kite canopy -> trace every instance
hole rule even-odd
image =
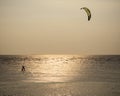
[[[91,14],[90,10],[86,7],[82,7],[81,10],[84,9],[87,14],[88,18],[88,22],[91,18]]]

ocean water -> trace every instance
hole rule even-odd
[[[0,96],[120,96],[120,55],[91,55],[87,56],[75,55],[29,55],[31,56],[26,55],[22,56],[23,55],[0,55]],[[21,71],[22,66],[25,66],[25,72]]]

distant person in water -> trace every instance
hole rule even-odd
[[[23,71],[24,73],[25,69],[25,65],[24,67],[23,65],[21,71]]]

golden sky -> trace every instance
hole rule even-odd
[[[120,54],[120,4],[120,0],[0,0],[0,54]],[[92,16],[91,20],[89,22],[87,19],[86,13],[82,10],[79,9],[82,7],[87,7],[91,10]]]

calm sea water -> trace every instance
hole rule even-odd
[[[1,55],[0,58],[0,96],[120,96],[120,55],[91,55],[87,56],[73,55],[33,55],[29,56],[13,55]],[[23,72],[21,71],[22,65],[24,65],[26,70]]]

